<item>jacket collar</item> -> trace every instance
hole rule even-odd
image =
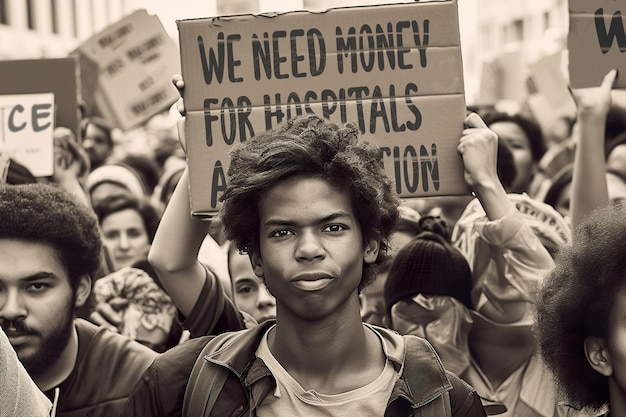
[[[392,330],[363,323],[368,327],[379,333],[385,341],[385,352],[388,358],[400,376],[390,398],[390,402],[400,397],[405,398],[414,407],[419,407],[452,388],[440,360],[430,345],[423,338],[419,348],[412,350],[410,364],[405,363],[407,344],[405,338]],[[204,357],[206,360],[225,367],[236,374],[244,386],[250,387],[267,376],[272,375],[261,359],[256,358],[256,351],[262,338],[266,332],[276,321],[269,320],[250,329],[227,333],[215,337],[211,343],[216,343],[216,349]]]

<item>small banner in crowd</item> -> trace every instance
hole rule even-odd
[[[299,11],[256,15],[239,15],[178,21],[185,103],[187,114],[186,132],[190,170],[192,214],[209,217],[218,210],[218,198],[225,188],[230,148],[290,118],[313,113],[340,124],[351,122],[359,126],[363,139],[379,145],[385,167],[401,197],[408,197],[467,194],[461,159],[456,151],[466,113],[457,6],[456,1],[423,1],[414,3],[335,8],[320,12]]]
[[[619,88],[626,88],[626,33],[625,26],[626,0],[569,0],[570,20],[568,40],[570,85],[575,88],[581,88],[599,86],[604,76],[612,69],[618,69],[618,75],[614,87]]]
[[[49,176],[53,174],[54,140],[54,94],[49,93],[41,94],[0,95],[0,155],[13,159],[28,168],[33,175],[37,177]]]
[[[174,42],[168,35],[158,17],[147,13],[145,9],[140,9],[92,36],[70,54],[79,58],[83,91],[83,98],[86,104],[88,116],[96,115],[108,120],[117,127],[124,130],[136,127],[174,103],[180,96],[171,82],[173,76],[180,73],[178,51]]]

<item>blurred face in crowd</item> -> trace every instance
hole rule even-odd
[[[532,152],[531,142],[522,128],[514,122],[506,121],[492,123],[489,128],[498,135],[499,140],[507,144],[512,154],[517,173],[509,191],[519,193],[527,191],[535,171],[535,163],[533,159]]]
[[[229,269],[231,280],[233,294],[235,303],[238,309],[251,315],[258,323],[270,319],[275,318],[276,310],[276,302],[274,297],[270,294],[260,278],[255,275],[248,256],[240,254],[237,250],[229,252]]]
[[[112,152],[112,143],[109,141],[108,134],[104,129],[92,123],[88,123],[83,141],[83,145],[89,156],[92,170],[104,164]]]
[[[126,209],[110,214],[103,219],[101,225],[103,233],[103,242],[109,251],[112,258],[115,270],[130,266],[136,262],[145,258],[150,247],[149,238],[146,228],[140,213],[133,209]]]
[[[0,243],[0,322],[19,358],[31,376],[36,377],[51,367],[65,352],[73,330],[74,309],[83,305],[90,291],[90,281],[88,277],[82,277],[76,289],[72,288],[66,267],[62,263],[56,250],[50,244],[19,239],[1,238]]]

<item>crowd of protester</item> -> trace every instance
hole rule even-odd
[[[5,183],[0,185],[0,416],[99,416],[196,415],[185,390],[192,391],[198,355],[203,356],[218,394],[203,404],[217,415],[292,415],[400,415],[417,410],[433,415],[534,417],[626,415],[626,263],[621,244],[626,238],[626,108],[621,107],[623,91],[612,89],[617,73],[611,70],[598,87],[571,90],[578,111],[569,131],[550,141],[529,112],[505,113],[494,107],[471,108],[457,146],[472,195],[401,200],[391,191],[390,180],[376,167],[376,148],[361,147],[355,125],[338,126],[313,116],[295,119],[242,145],[234,153],[219,216],[209,219],[191,216],[189,170],[185,156],[184,103],[178,102],[179,120],[172,110],[154,117],[167,123],[149,123],[137,130],[122,132],[99,118],[84,118],[80,138],[61,125],[55,129],[54,175],[38,179],[16,160],[10,160]],[[299,265],[312,265],[313,272],[294,283],[278,279],[291,250]],[[327,279],[315,265],[328,257],[339,265],[336,279]],[[124,145],[135,136],[146,144],[141,153]],[[178,76],[173,81],[180,91],[185,85]]]

